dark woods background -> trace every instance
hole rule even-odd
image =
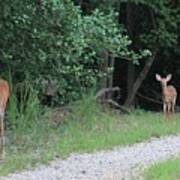
[[[54,106],[63,105],[78,99],[92,87],[98,87],[98,90],[104,88],[110,88],[114,86],[119,86],[121,90],[119,99],[115,94],[112,98],[127,107],[133,106],[139,108],[144,108],[150,110],[161,110],[161,89],[159,84],[155,79],[155,73],[166,75],[171,72],[173,76],[171,83],[176,87],[179,93],[180,85],[180,50],[179,46],[180,24],[180,4],[178,0],[106,0],[98,1],[100,0],[35,0],[31,1],[7,0],[0,2],[0,60],[1,76],[9,80],[11,84],[11,91],[18,96],[22,92],[20,89],[25,88],[27,83],[32,85],[34,91],[38,92],[38,96],[41,102],[53,104]]]
[[[82,7],[84,13],[90,13],[93,8],[99,8],[105,11],[109,9],[114,8],[119,14],[117,19],[118,23],[126,28],[126,32],[132,41],[130,48],[136,51],[145,47],[150,49],[152,53],[158,49],[152,61],[153,61],[149,69],[147,63],[146,65],[147,58],[139,60],[138,66],[128,61],[123,60],[120,58],[115,59],[113,78],[113,86],[119,86],[121,89],[121,98],[118,102],[129,107],[132,106],[153,110],[161,110],[161,87],[155,79],[155,73],[159,73],[165,76],[169,73],[173,73],[173,78],[170,84],[172,84],[176,87],[178,92],[179,92],[180,85],[178,80],[180,75],[179,46],[179,35],[178,31],[179,27],[179,22],[178,18],[180,11],[180,6],[179,2],[175,0],[173,1],[149,1],[145,0],[117,1],[118,0],[111,1],[105,0],[107,1],[94,1],[94,3],[87,1],[74,1]],[[134,85],[137,81],[139,76],[143,69],[146,68],[148,72],[144,74],[144,81],[141,82],[139,87],[131,101],[127,101],[133,92]]]

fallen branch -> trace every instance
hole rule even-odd
[[[164,104],[162,102],[149,97],[143,96],[142,94],[138,93],[137,92],[137,96],[141,97],[142,98],[157,104],[162,104],[160,105]]]

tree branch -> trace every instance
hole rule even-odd
[[[138,96],[142,98],[157,104],[162,104],[160,105],[164,104],[162,102],[149,97],[147,97],[139,93],[137,93],[137,97]]]

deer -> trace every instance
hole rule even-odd
[[[4,128],[4,116],[6,108],[7,103],[9,96],[9,85],[7,81],[3,79],[0,79],[0,155],[2,159],[5,155],[4,147],[5,145]]]
[[[167,85],[167,83],[171,80],[172,76],[173,75],[169,74],[164,78],[163,78],[158,74],[156,74],[156,80],[160,82],[162,87],[162,93],[163,107],[163,111],[166,118],[167,119],[169,118],[170,114],[174,114],[175,110],[176,101],[177,97],[177,93],[176,88],[172,85]]]

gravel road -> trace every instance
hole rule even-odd
[[[154,138],[148,141],[124,147],[117,147],[110,150],[102,151],[91,153],[73,154],[68,158],[64,160],[58,159],[54,161],[47,166],[43,165],[33,170],[26,170],[22,172],[18,172],[10,175],[6,177],[0,177],[0,180],[115,180],[144,179],[140,175],[144,168],[153,163],[157,161],[169,158],[176,155],[180,155],[180,134],[175,136],[171,136],[160,138]]]

